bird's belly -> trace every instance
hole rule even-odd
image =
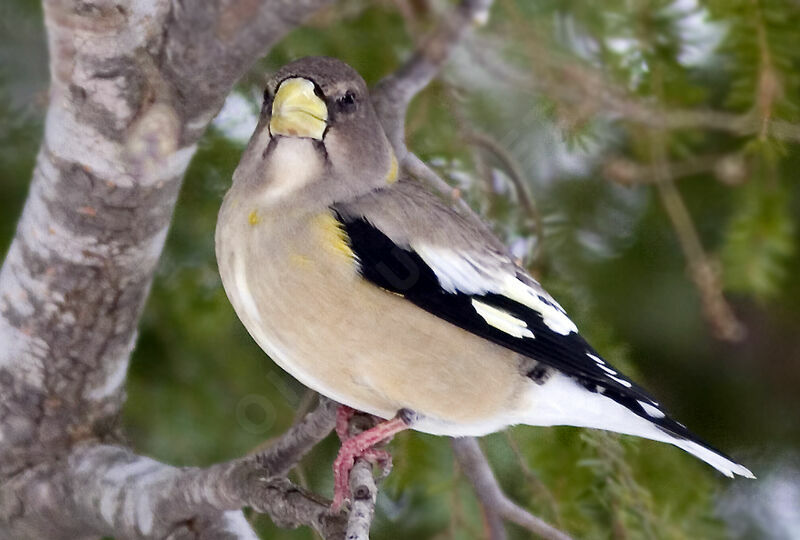
[[[377,288],[360,277],[351,259],[324,251],[330,248],[308,231],[293,240],[270,246],[262,237],[241,252],[220,253],[220,265],[227,265],[223,281],[235,310],[253,338],[284,369],[307,386],[339,402],[388,419],[402,408],[412,409],[423,417],[414,429],[442,435],[481,435],[521,421],[523,388],[531,383],[519,371],[517,355],[441,320],[396,295]]]

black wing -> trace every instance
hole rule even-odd
[[[477,294],[447,291],[441,285],[436,273],[413,249],[397,245],[385,234],[364,218],[337,212],[337,216],[348,236],[351,247],[358,259],[362,276],[375,285],[403,297],[423,309],[463,329],[560,371],[574,379],[590,392],[599,392],[672,434],[702,443],[681,424],[673,420],[660,410],[658,403],[641,388],[606,362],[577,332],[559,333],[550,328],[539,311],[496,292]],[[514,336],[488,323],[475,309],[474,300],[502,311],[524,322],[534,337]],[[538,366],[528,375],[536,380]],[[520,274],[522,282],[530,278]]]

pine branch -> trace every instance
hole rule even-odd
[[[489,55],[494,46],[485,39],[473,38],[467,41],[466,47],[475,62],[492,75],[516,88],[544,94],[547,98],[569,110],[579,107],[583,116],[596,115],[629,122],[663,131],[675,131],[689,129],[706,129],[744,136],[764,133],[770,137],[796,143],[800,142],[800,125],[783,120],[763,117],[753,110],[738,113],[702,108],[690,108],[668,107],[649,99],[637,97],[608,79],[604,74],[574,58],[567,58],[554,52],[528,34],[527,45],[534,67],[530,72],[524,72],[498,55]]]

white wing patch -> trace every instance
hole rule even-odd
[[[521,281],[515,276],[508,275],[505,279],[502,288],[499,292],[505,296],[526,306],[538,312],[542,315],[543,321],[551,330],[562,335],[566,335],[579,332],[576,325],[569,319],[563,310],[554,301],[552,302],[543,300],[539,293]]]
[[[599,357],[593,354],[587,352],[586,355],[595,362],[599,365],[601,365],[605,364],[605,361]]]
[[[514,337],[519,338],[525,337],[534,338],[535,336],[527,326],[526,322],[513,316],[505,311],[486,304],[475,299],[472,299],[472,304],[478,314],[490,325]]]
[[[617,382],[627,388],[631,388],[632,384],[629,382],[623,379],[614,376],[609,374],[608,377],[613,380]]]
[[[618,372],[607,366],[603,359],[587,351],[586,356],[595,362],[599,368],[606,372],[609,378],[619,383],[627,388],[631,388],[633,386],[627,381],[615,376]],[[651,405],[646,404],[640,401],[640,402],[650,416],[658,418],[663,417],[663,413]],[[657,416],[657,414],[651,414],[647,407],[653,408],[661,416]],[[653,401],[654,406],[659,404],[657,402]]]
[[[495,290],[502,276],[491,276],[491,269],[484,269],[476,260],[466,253],[421,244],[411,246],[434,272],[442,288],[451,293],[461,292],[467,294],[483,294]]]
[[[646,402],[639,400],[637,400],[639,404],[650,417],[659,419],[665,417],[665,413],[660,410],[652,405]]]
[[[502,295],[540,313],[545,325],[555,332],[564,335],[578,332],[576,325],[569,319],[563,309],[552,299],[543,297],[541,293],[527,285],[503,267],[505,262],[503,258],[490,252],[481,256],[487,260],[478,260],[471,254],[423,244],[411,246],[434,272],[442,288],[451,293],[460,292],[472,295],[480,295],[488,292]]]
[[[598,364],[598,367],[607,373],[611,375],[616,375],[617,373],[615,370],[605,365]]]

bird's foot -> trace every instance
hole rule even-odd
[[[374,466],[377,465],[381,471],[378,479],[386,478],[390,473],[393,467],[392,455],[388,451],[375,448],[371,448],[361,456]]]
[[[349,429],[349,424],[350,420],[358,411],[346,405],[339,405],[337,410],[336,425],[335,430],[341,442],[344,442],[350,438]]]
[[[412,426],[416,414],[404,408],[393,419],[382,422],[371,428],[350,438],[344,439],[338,455],[333,465],[334,473],[334,496],[331,508],[332,512],[338,512],[349,495],[349,476],[356,459],[362,457],[380,465],[385,476],[391,468],[391,456],[387,451],[376,449],[373,446]],[[337,433],[339,433],[339,423],[337,417]],[[343,433],[347,433],[346,428]]]

